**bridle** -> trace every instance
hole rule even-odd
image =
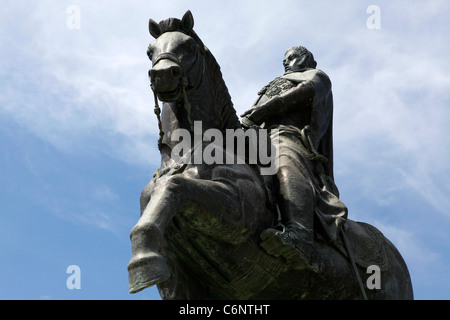
[[[181,89],[183,96],[184,102],[184,106],[187,113],[187,117],[190,127],[191,131],[194,131],[194,126],[191,117],[191,105],[188,99],[186,92],[186,88],[189,84],[189,77],[194,67],[197,63],[199,59],[200,49],[201,48],[197,48],[196,52],[196,56],[195,60],[187,71],[183,68],[182,62],[177,56],[170,52],[166,52],[159,54],[157,58],[154,60],[153,65],[154,66],[161,60],[166,59],[175,63],[182,68],[183,72],[180,83]],[[158,97],[153,85],[150,80],[150,86],[154,94],[155,103],[154,112],[157,116],[159,132],[158,149],[161,151],[164,133],[162,129],[161,114],[161,110],[158,103]]]
[[[153,63],[153,65],[155,65],[161,60],[166,59],[171,61],[175,63],[181,67],[182,61],[176,56],[173,53],[169,52],[164,52],[166,53],[161,53],[155,60]]]

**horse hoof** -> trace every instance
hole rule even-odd
[[[152,253],[148,255],[135,257],[131,259],[130,263],[128,264],[129,280],[129,292],[132,294],[139,292],[147,288],[164,281],[168,279],[170,275],[169,269],[165,261],[164,257],[159,254]]]

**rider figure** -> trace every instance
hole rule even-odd
[[[275,227],[263,231],[261,235],[263,248],[271,254],[281,256],[301,267],[309,265],[313,247],[315,231],[322,230],[321,234],[331,241],[337,240],[340,228],[347,218],[347,208],[339,199],[339,191],[334,183],[333,170],[332,126],[333,102],[330,78],[323,72],[315,68],[317,64],[311,52],[300,45],[286,50],[283,62],[285,73],[272,81],[258,93],[258,98],[253,107],[241,115],[243,126],[249,128],[255,125],[270,130],[272,139],[276,138],[279,142],[279,169],[276,175],[277,203],[281,212],[281,228]]]

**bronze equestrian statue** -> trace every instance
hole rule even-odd
[[[155,39],[146,51],[153,64],[149,75],[155,98],[160,134],[158,144],[161,154],[161,165],[141,194],[141,217],[131,231],[132,255],[128,266],[130,294],[157,284],[162,299],[413,299],[412,284],[406,264],[393,244],[373,226],[348,219],[346,206],[339,199],[339,194],[333,178],[332,121],[333,104],[330,81],[325,73],[317,69],[313,55],[304,47],[293,47],[287,51],[283,62],[286,72],[262,89],[253,107],[243,114],[242,125],[237,116],[217,62],[212,54],[193,30],[194,21],[190,10],[181,19],[169,18],[158,23],[150,19],[149,30]],[[236,161],[212,163],[197,162],[194,157],[212,147],[210,141],[196,139],[196,126],[199,122],[203,134],[214,131],[226,135],[230,132],[268,131],[272,142],[277,144],[277,173],[268,176],[263,174],[263,165],[239,162],[239,153],[216,145],[215,153]],[[193,148],[177,159],[173,154],[180,142],[176,137],[180,131],[189,133]],[[379,286],[370,289],[365,282],[372,265],[379,270]],[[163,109],[159,109],[158,100],[163,101]]]

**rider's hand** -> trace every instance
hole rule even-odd
[[[254,108],[252,108],[248,110],[241,114],[240,117],[244,117],[250,114],[254,111]]]
[[[250,120],[248,116],[244,116],[242,119],[242,125],[243,127],[248,129],[249,128],[255,127],[257,126],[254,122]]]

